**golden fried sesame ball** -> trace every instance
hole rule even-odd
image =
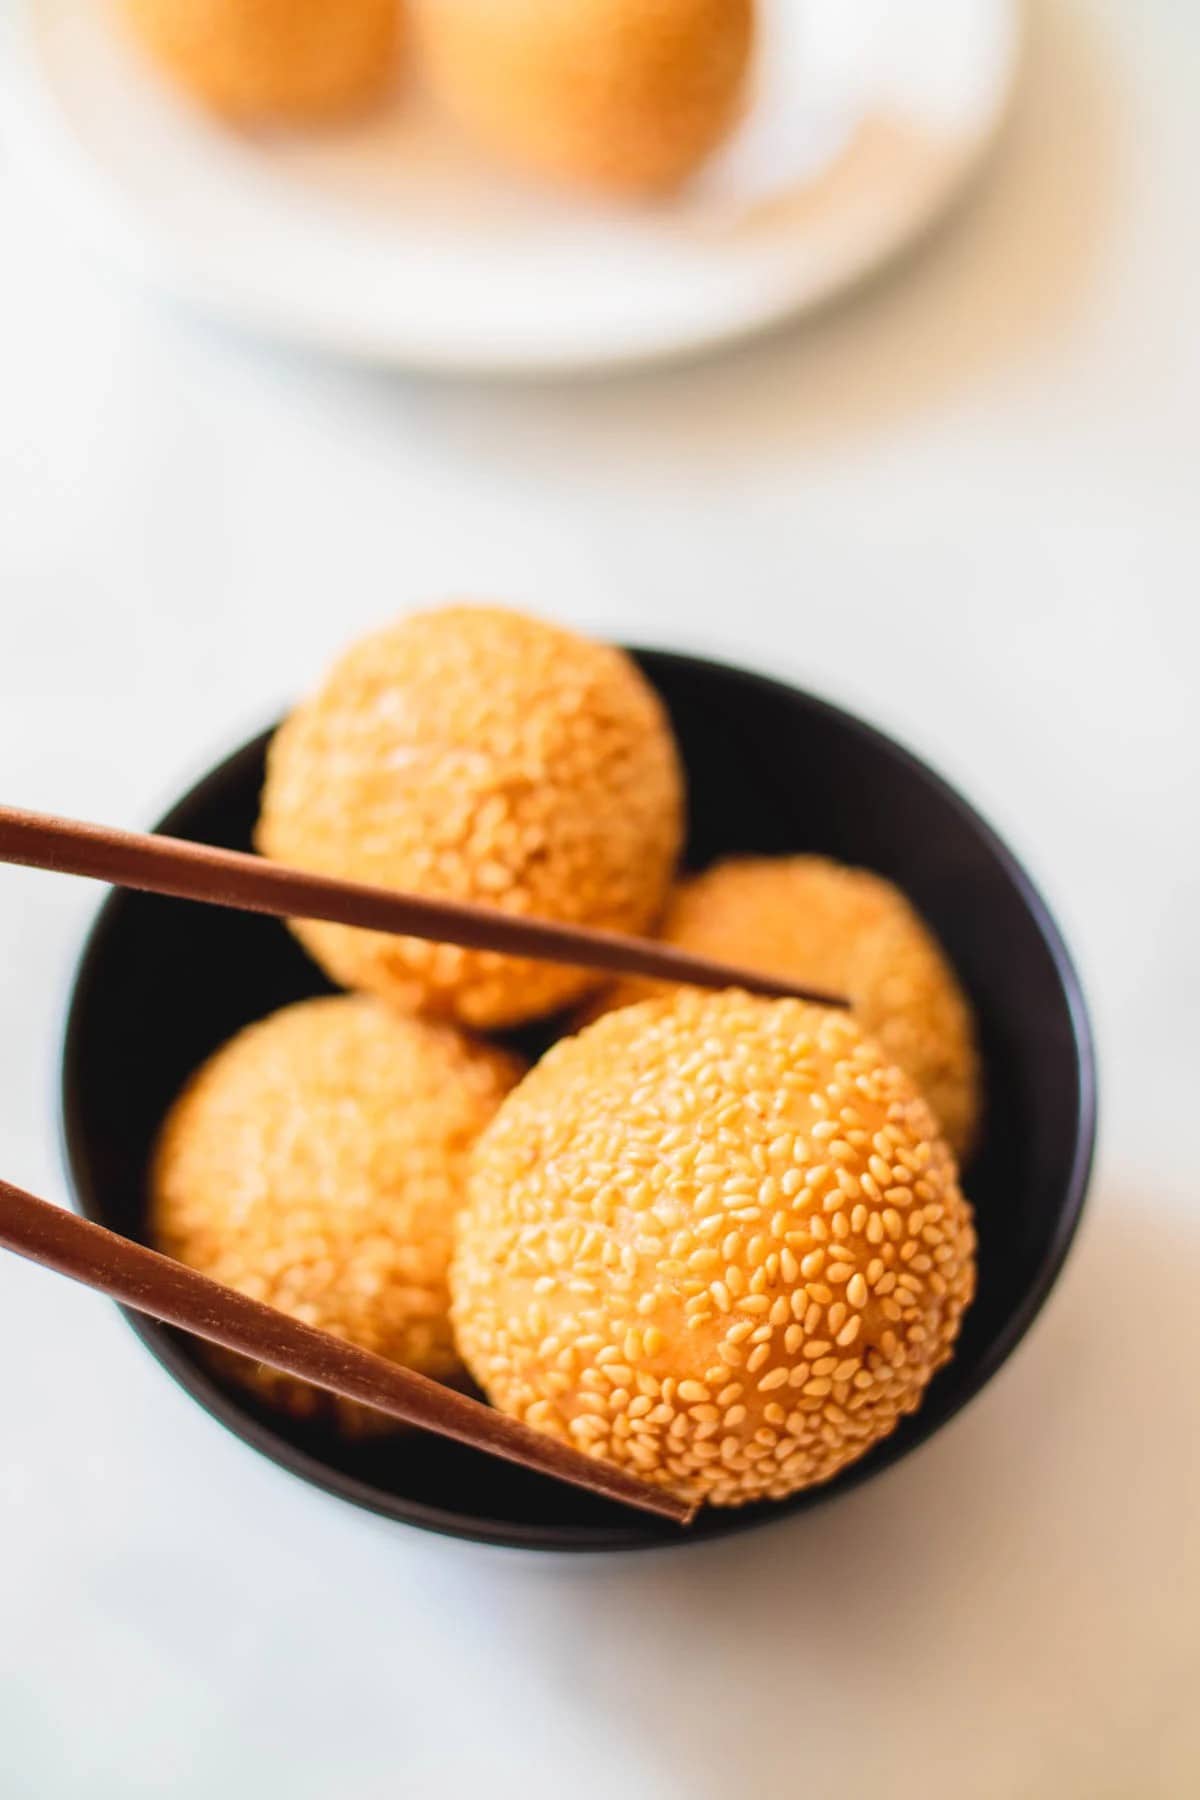
[[[732,858],[679,883],[669,903],[659,936],[675,947],[791,978],[798,983],[848,995],[861,1025],[924,1092],[953,1151],[962,1159],[972,1144],[980,1106],[980,1077],[971,1008],[939,943],[898,888],[877,875],[814,855],[785,858]],[[604,991],[588,1008],[587,1018],[665,990],[654,984],[624,979]]]
[[[669,889],[682,833],[683,779],[669,724],[659,699],[627,656],[556,627],[497,608],[459,606],[410,616],[355,646],[335,667],[322,689],[283,724],[271,746],[257,839],[264,854],[326,874],[499,907],[515,914],[636,932],[653,924]],[[555,1010],[595,984],[586,972],[320,923],[298,922],[295,933],[339,983],[380,993],[399,1004],[483,1027],[515,1024]]]
[[[123,0],[134,33],[167,74],[206,106],[235,120],[250,122],[299,122],[344,113],[378,97],[392,79],[396,62],[400,0]]]
[[[754,0],[504,0],[416,0],[414,16],[430,82],[437,95],[483,145],[542,176],[619,195],[670,189],[691,174],[727,133],[741,108],[754,31]]]
[[[448,1318],[447,1272],[454,1214],[464,1198],[467,1160],[475,1139],[522,1071],[516,1060],[447,1026],[407,1017],[366,996],[339,996],[294,1004],[239,1033],[200,1068],[175,1103],[161,1131],[151,1173],[151,1225],[156,1242],[169,1254],[212,1278],[369,1350],[438,1378],[452,1376],[459,1366]],[[332,1408],[350,1426],[386,1423],[372,1411],[330,1401],[298,1381],[238,1358],[227,1359],[242,1378],[299,1414]]]
[[[974,1286],[974,1231],[952,1159],[919,1092],[848,1015],[795,1002],[688,991],[611,1014],[555,1047],[507,1099],[477,1145],[451,1273],[454,1325],[466,1363],[497,1405],[538,1428],[687,1496],[723,1506],[786,1495],[829,1478],[867,1451],[918,1406],[932,1374],[948,1360]]]

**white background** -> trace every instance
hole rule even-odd
[[[1196,1793],[1200,1477],[1195,1015],[1200,998],[1198,409],[1200,405],[1200,11],[1177,0],[1045,0],[1011,132],[972,205],[911,267],[816,325],[710,365],[600,386],[492,389],[373,377],[252,347],[165,312],[81,260],[0,151],[0,792],[18,802],[140,824],[220,751],[269,717],[349,635],[404,606],[459,593],[508,599],[619,636],[711,649],[794,675],[877,718],[960,781],[1032,864],[1077,950],[1099,1025],[1104,1083],[1102,1152],[1087,1229],[1050,1310],[989,1392],[918,1456],[835,1506],[723,1544],[647,1557],[571,1561],[459,1546],[358,1515],[260,1460],[192,1407],[103,1302],[12,1260],[0,1265],[0,1782],[7,1800],[458,1795],[696,1800],[732,1793],[1145,1800]],[[0,1170],[61,1199],[53,1103],[60,1004],[95,892],[65,881],[0,870]]]

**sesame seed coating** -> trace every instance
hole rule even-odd
[[[947,1141],[960,1159],[969,1153],[981,1109],[979,1061],[970,1006],[940,945],[900,890],[878,875],[816,856],[785,858],[731,858],[679,883],[669,902],[660,935],[664,941],[688,951],[736,962],[849,995],[858,1021],[890,1057],[916,1080],[938,1119]],[[633,980],[614,983],[589,1006],[586,1018],[664,990]],[[862,1171],[866,1184],[887,1180],[877,1158]]]
[[[458,900],[482,902],[525,916],[639,933],[655,923],[672,879],[683,828],[683,778],[669,723],[657,696],[628,656],[564,630],[499,608],[457,606],[410,616],[350,649],[315,696],[292,713],[271,742],[257,844],[266,855],[322,873]],[[584,971],[317,922],[297,922],[295,933],[334,979],[409,1007],[483,1028],[515,1024],[549,1012],[586,992],[596,979]]]
[[[409,1018],[368,997],[337,996],[292,1005],[243,1030],[204,1064],[175,1101],[161,1132],[151,1170],[151,1228],[162,1250],[207,1275],[337,1336],[437,1377],[452,1376],[459,1366],[448,1317],[447,1273],[454,1215],[464,1197],[467,1161],[476,1137],[521,1073],[519,1061],[446,1025]],[[344,1425],[387,1428],[381,1414],[329,1399],[291,1378],[228,1355],[222,1365],[299,1415],[332,1408]]]
[[[132,31],[163,70],[194,97],[219,114],[245,121],[306,121],[349,112],[382,94],[394,74],[401,9],[396,0],[123,0]]]
[[[429,81],[437,96],[486,147],[546,177],[618,194],[667,189],[685,179],[724,137],[740,109],[754,33],[754,0],[504,0],[415,0],[414,17]]]
[[[686,990],[613,1013],[554,1047],[505,1101],[477,1143],[451,1271],[452,1315],[463,1359],[497,1406],[594,1454],[627,1464],[678,1493],[724,1507],[787,1494],[833,1477],[916,1409],[931,1377],[948,1359],[974,1288],[975,1232],[953,1161],[918,1090],[848,1015],[801,1003]],[[901,1230],[875,1247],[864,1224],[850,1225],[838,1171],[859,1175],[874,1155],[886,1166]],[[879,1192],[863,1200],[869,1222],[885,1205]],[[834,1259],[831,1227],[844,1223]]]

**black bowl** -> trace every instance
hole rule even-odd
[[[129,1320],[158,1359],[214,1416],[274,1460],[333,1493],[408,1523],[482,1541],[554,1549],[619,1549],[699,1539],[736,1531],[825,1500],[896,1462],[953,1416],[1000,1367],[1028,1328],[1057,1277],[1081,1214],[1093,1149],[1096,1090],[1091,1032],[1079,983],[1053,919],[1013,856],[963,800],[924,765],[876,731],[816,698],[749,673],[675,654],[647,650],[637,658],[670,709],[689,774],[692,816],[687,860],[697,866],[729,853],[820,852],[879,871],[900,885],[938,932],[969,992],[980,1024],[988,1096],[982,1142],[964,1178],[978,1218],[980,1284],[953,1362],[933,1381],[920,1412],[836,1480],[783,1503],[704,1513],[685,1538],[674,1528],[422,1433],[348,1444],[323,1428],[283,1419],[212,1373],[187,1337],[132,1314]],[[160,1119],[189,1072],[241,1026],[290,1001],[329,990],[321,975],[277,921],[133,893],[114,893],[105,903],[83,953],[69,1014],[63,1057],[62,1112],[67,1159],[76,1201],[88,1217],[135,1237],[143,1235],[146,1159]],[[174,835],[238,849],[249,848],[263,772],[265,736],[237,751],[180,801],[158,827]]]

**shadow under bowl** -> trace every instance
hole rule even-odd
[[[1081,1213],[1093,1151],[1096,1099],[1091,1030],[1077,977],[1053,919],[1015,858],[965,802],[928,768],[872,727],[810,695],[751,673],[677,654],[639,650],[637,659],[669,708],[688,772],[691,814],[687,861],[696,867],[733,853],[821,853],[878,871],[903,888],[946,946],[977,1012],[985,1072],[986,1110],[981,1141],[964,1178],[979,1229],[979,1287],[952,1363],[933,1380],[920,1411],[836,1480],[778,1503],[703,1512],[688,1533],[422,1432],[347,1442],[325,1427],[290,1420],[220,1379],[189,1337],[130,1313],[130,1322],[157,1358],[208,1411],[264,1454],[324,1489],[400,1521],[482,1542],[551,1549],[621,1549],[697,1540],[743,1530],[831,1498],[898,1461],[943,1425],[994,1375],[1027,1330],[1058,1276]],[[68,1013],[62,1068],[62,1124],[73,1196],[86,1216],[129,1236],[145,1238],[146,1166],[158,1125],[187,1076],[241,1027],[283,1005],[331,989],[280,922],[193,903],[117,891],[105,901],[82,954]],[[263,735],[220,764],[170,811],[159,830],[240,851],[250,848],[268,741]]]

